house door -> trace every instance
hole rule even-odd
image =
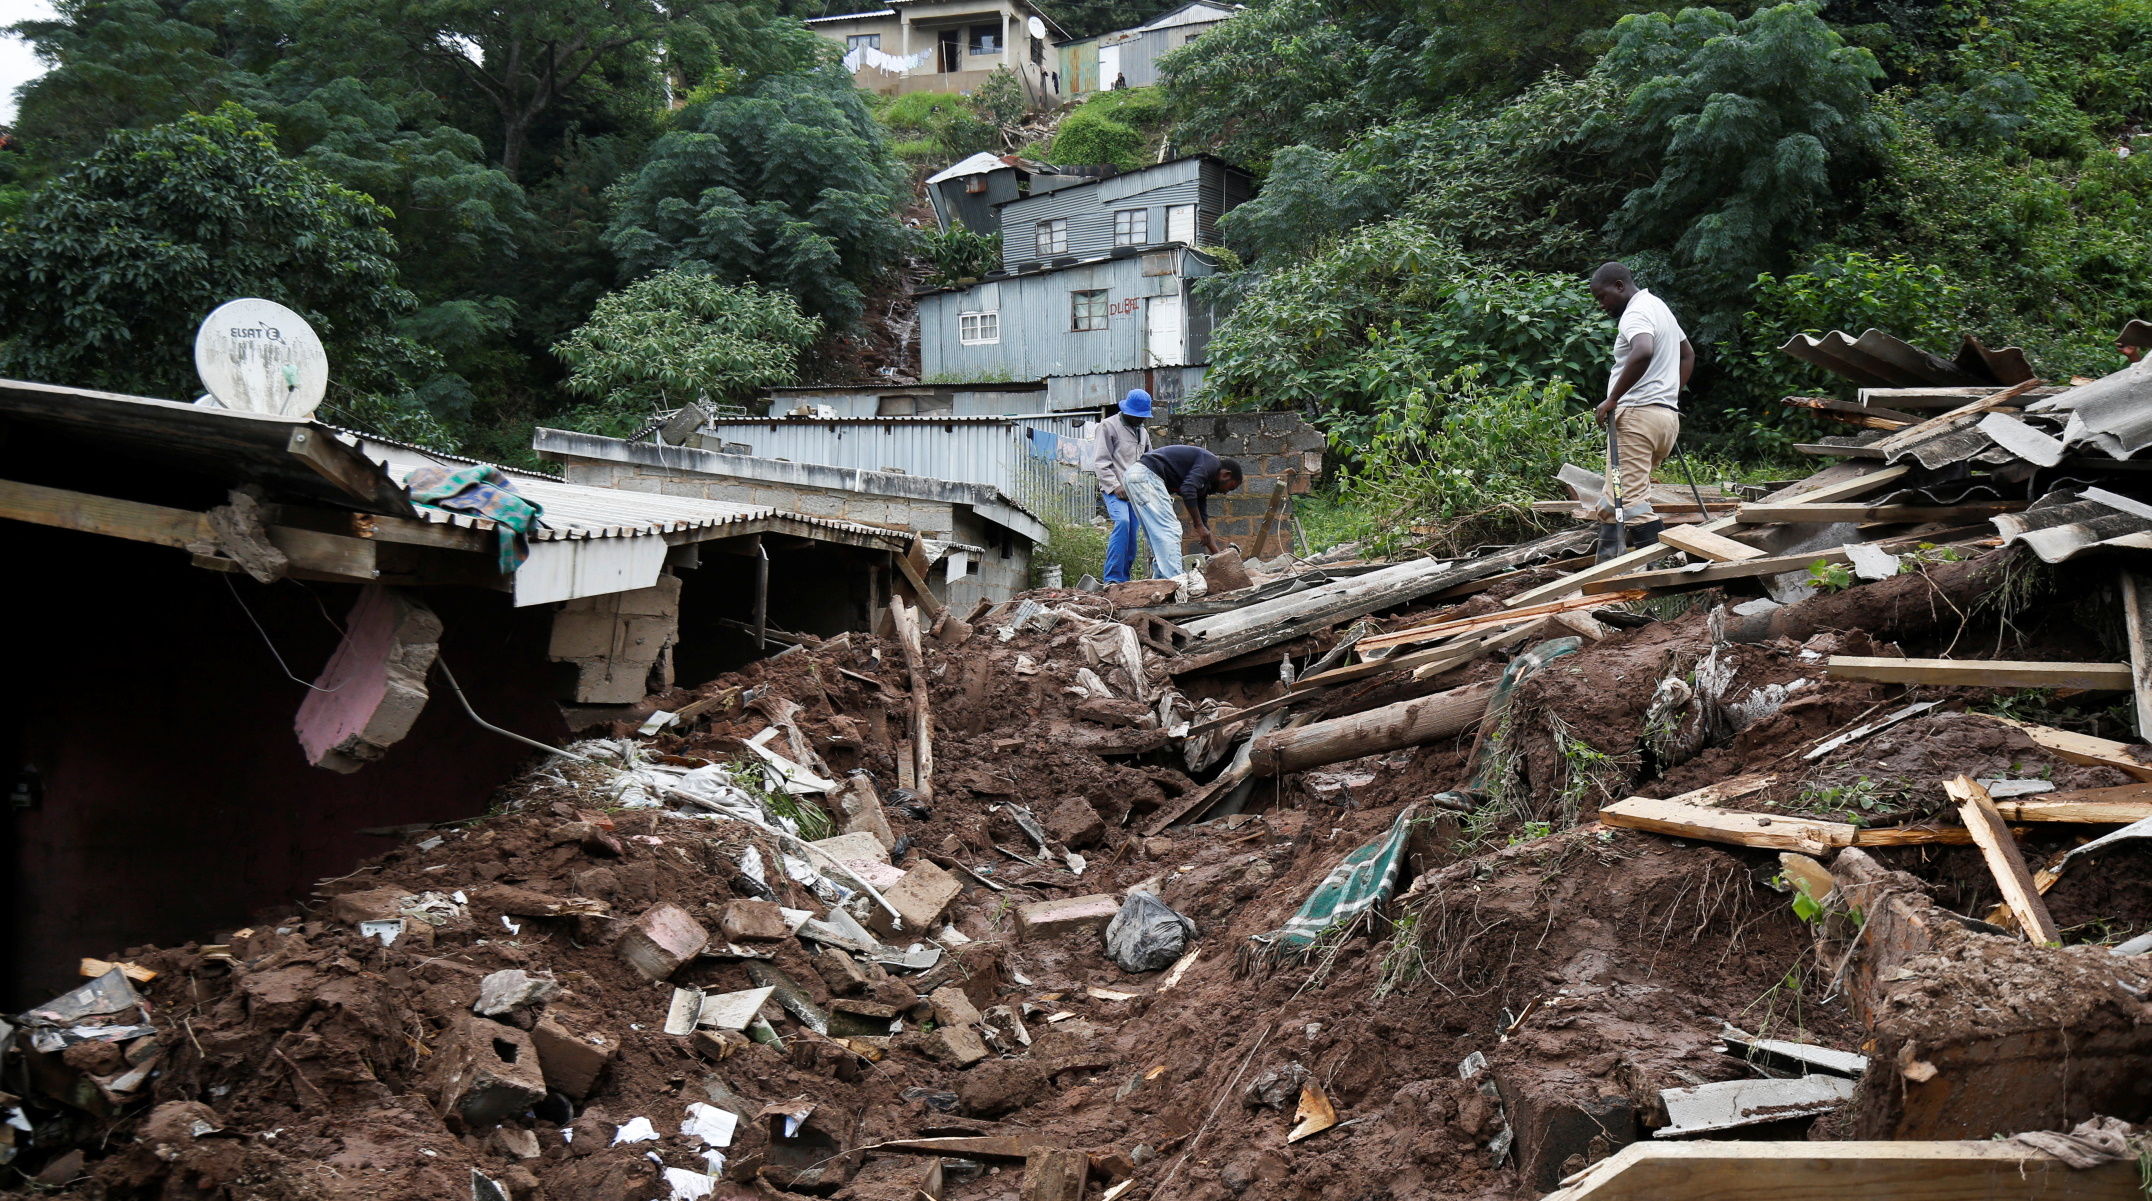
[[[1186,357],[1181,297],[1176,294],[1149,297],[1146,327],[1149,362],[1153,365],[1181,365]]]
[[[1116,78],[1121,74],[1120,61],[1121,46],[1117,45],[1101,47],[1098,52],[1099,60],[1099,71],[1098,90],[1112,90]]]
[[[961,70],[961,29],[945,29],[938,33],[938,72],[943,73],[953,73]]]

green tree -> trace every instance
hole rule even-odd
[[[0,292],[0,372],[21,378],[155,395],[191,397],[196,390],[191,349],[197,325],[217,305],[238,297],[261,296],[291,306],[316,327],[330,352],[333,398],[392,392],[431,365],[427,356],[393,330],[415,301],[398,282],[386,209],[278,153],[269,130],[244,109],[226,104],[214,113],[111,136],[102,151],[35,192],[22,221],[0,228],[0,270],[13,284]]]
[[[645,416],[700,400],[735,402],[748,400],[757,389],[795,380],[798,353],[823,332],[820,322],[804,314],[793,296],[680,270],[665,270],[600,299],[590,320],[553,349],[572,369],[567,388],[595,402],[577,416],[577,425],[614,431]]]
[[[863,302],[862,285],[903,251],[903,230],[893,216],[901,195],[898,174],[880,127],[861,102],[850,78],[834,67],[807,73],[769,77],[742,94],[721,96],[681,112],[676,129],[657,140],[640,170],[613,192],[614,217],[605,237],[628,277],[673,267],[790,292],[814,315],[842,323],[857,317]]]
[[[1876,172],[1889,130],[1871,109],[1873,82],[1882,74],[1871,52],[1848,45],[1804,3],[1785,3],[1739,21],[1716,9],[1690,8],[1671,18],[1656,13],[1624,17],[1600,69],[1635,85],[1628,104],[1634,123],[1619,146],[1622,160],[1655,173],[1653,181],[1630,192],[1607,226],[1624,249],[1669,247],[1685,295],[1714,311],[1740,305],[1758,273],[1781,268],[1797,248],[1814,242],[1860,181]]]

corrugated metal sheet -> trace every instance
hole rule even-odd
[[[1191,203],[1197,206],[1195,244],[1217,244],[1216,219],[1254,194],[1252,175],[1210,156],[1191,156],[1150,167],[1034,194],[1000,205],[1005,268],[1025,271],[1063,258],[1080,259],[1115,251],[1114,213],[1138,208],[1146,210],[1147,245],[1165,245],[1168,237],[1166,207]],[[1040,255],[1036,234],[1040,221],[1067,220],[1065,248],[1057,255]]]
[[[1096,485],[1081,464],[1039,454],[1048,445],[1034,436],[1035,431],[1079,441],[1092,414],[1051,414],[1008,417],[869,417],[829,420],[715,419],[704,427],[706,435],[748,447],[754,457],[873,471],[895,471],[907,475],[993,486],[1034,512],[1063,521],[1087,520],[1098,507]]]
[[[1992,520],[2007,545],[2022,543],[2046,563],[2060,563],[2090,551],[2152,552],[2152,506],[2093,487],[2080,493],[2060,489],[2049,494],[2021,513],[2001,515]]]
[[[2152,443],[2152,360],[2147,360],[2027,407],[2027,413],[2067,415],[2061,438],[2066,447],[2093,448],[2114,458],[2129,459]]]
[[[1869,329],[1857,338],[1835,330],[1817,338],[1802,333],[1780,347],[1781,352],[1839,375],[1863,387],[1945,387],[2019,383],[2034,376],[2021,350],[2015,347],[1991,351],[1969,336],[1965,338],[1955,359],[1948,360],[1915,347],[1879,330]]]

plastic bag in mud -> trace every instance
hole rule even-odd
[[[1169,907],[1153,893],[1139,891],[1130,893],[1105,932],[1105,943],[1109,955],[1125,972],[1140,973],[1162,970],[1180,958],[1197,931],[1193,921]]]

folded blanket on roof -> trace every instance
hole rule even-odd
[[[413,502],[445,511],[464,513],[493,520],[498,538],[498,565],[503,575],[515,572],[529,556],[528,533],[540,527],[543,507],[518,493],[513,482],[494,466],[472,465],[455,468],[432,464],[413,470],[404,480]]]
[[[1253,958],[1274,960],[1308,953],[1325,931],[1349,922],[1389,897],[1396,888],[1408,845],[1410,822],[1419,806],[1409,805],[1399,813],[1385,836],[1352,852],[1325,877],[1301,908],[1277,930],[1251,937]]]

